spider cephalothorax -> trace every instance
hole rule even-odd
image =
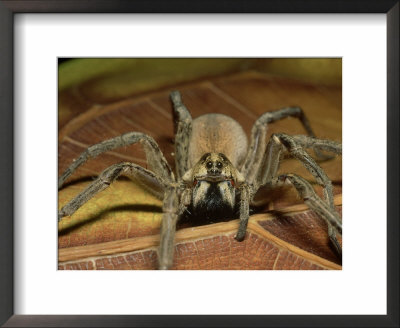
[[[341,220],[334,207],[332,185],[331,181],[317,163],[304,149],[313,149],[318,157],[327,157],[321,155],[321,151],[326,151],[341,155],[342,145],[333,141],[316,139],[307,119],[299,107],[289,107],[266,113],[260,116],[252,127],[249,145],[247,137],[239,123],[226,115],[216,114],[206,114],[193,120],[189,112],[182,102],[180,92],[174,91],[171,96],[175,121],[175,163],[176,169],[174,174],[154,139],[146,134],[135,132],[130,132],[94,145],[81,154],[59,178],[59,189],[74,171],[87,160],[109,150],[137,143],[143,145],[150,171],[134,163],[124,162],[113,165],[103,171],[95,181],[60,210],[58,215],[59,219],[72,214],[97,193],[105,189],[122,174],[131,176],[163,199],[163,212],[159,253],[159,269],[168,269],[173,265],[174,239],[177,222],[186,212],[209,219],[218,219],[232,217],[238,213],[239,225],[235,238],[239,241],[244,240],[249,216],[249,208],[254,196],[261,187],[268,190],[284,184],[292,185],[306,204],[327,222],[329,237],[336,251],[341,255],[341,247],[336,237],[336,233],[341,233]],[[323,199],[318,196],[308,181],[295,174],[278,175],[278,168],[283,155],[288,155],[299,160],[313,176],[317,183],[323,187]],[[273,134],[268,141],[266,135],[267,124],[290,116],[299,119],[308,134],[291,136],[284,134]]]
[[[240,186],[244,181],[243,177],[237,169],[232,164],[228,158],[223,153],[205,153],[193,168],[186,172],[182,178],[185,183],[192,186],[191,212],[196,213],[197,216],[202,217],[208,220],[212,219],[217,220],[223,218],[233,217],[235,211],[236,199],[236,188]]]

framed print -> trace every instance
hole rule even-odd
[[[1,59],[2,145],[1,170],[2,174],[1,265],[1,323],[5,326],[82,326],[203,325],[288,326],[311,325],[398,326],[398,177],[398,63],[398,1],[339,3],[335,1],[300,3],[296,1],[259,3],[235,1],[227,3],[186,5],[180,2],[123,2],[94,1],[89,4],[64,1],[1,1]],[[185,125],[176,125],[175,145],[189,145],[187,152],[175,147],[169,96],[177,113],[182,106],[181,99],[196,120],[200,114],[213,112],[230,116],[250,135],[252,125],[262,113],[264,102],[269,109],[302,107],[317,135],[343,142],[343,211],[342,204],[342,173],[335,178],[341,163],[326,168],[340,197],[328,191],[323,178],[319,197],[329,199],[343,212],[343,257],[310,247],[313,234],[306,235],[307,244],[299,244],[292,238],[273,237],[291,252],[275,256],[272,248],[261,257],[271,256],[271,262],[250,261],[249,256],[259,250],[257,238],[264,234],[259,227],[270,223],[250,218],[244,243],[234,242],[238,221],[216,223],[223,233],[217,237],[207,224],[199,228],[188,225],[179,227],[175,240],[179,245],[173,255],[166,251],[174,238],[165,237],[174,231],[166,228],[159,243],[158,230],[152,224],[161,222],[161,202],[147,202],[150,198],[122,179],[111,196],[102,196],[87,205],[94,217],[83,224],[69,212],[70,201],[85,188],[100,181],[103,187],[114,188],[107,170],[101,181],[91,179],[111,165],[134,158],[144,169],[128,164],[136,172],[158,181],[166,179],[164,160],[186,168],[176,175],[182,178],[187,171],[190,157],[196,144],[184,136]],[[131,130],[152,135],[156,141],[143,141],[149,162],[142,161],[140,153],[117,152],[111,144],[112,156],[99,157],[97,163],[75,171],[68,166],[89,146],[123,134],[127,138]],[[242,179],[237,173],[216,182],[225,186],[224,200],[238,198],[240,220],[246,217],[246,187],[255,163],[249,160],[249,170]],[[185,201],[189,215],[199,209],[194,190],[214,182],[219,159],[213,159],[206,175],[193,174],[184,180],[191,200]],[[292,227],[291,215],[298,215],[309,225],[308,234],[318,223],[298,207],[286,218],[278,217],[275,221]],[[301,130],[291,129],[270,129],[276,145],[288,142],[281,133],[301,134]],[[324,82],[312,80],[325,69],[320,62],[330,62],[340,74],[324,75]],[[305,155],[299,157],[314,177],[324,177],[323,173]],[[215,246],[222,245],[226,236],[231,243],[226,262]],[[178,207],[164,199],[164,213],[175,213]],[[314,74],[293,75],[312,62]],[[68,173],[60,184],[67,184],[56,195],[56,180],[64,172]],[[242,138],[236,132],[233,155],[239,153]],[[242,165],[240,155],[230,167],[232,172]],[[328,270],[286,270],[296,268],[312,268],[316,265]],[[200,256],[200,243],[205,250],[212,257]],[[156,267],[189,270],[159,271]],[[235,257],[231,250],[235,249],[246,257]],[[328,236],[326,227],[324,234],[326,242],[335,244]],[[198,258],[187,256],[195,248]],[[157,260],[157,254],[167,253],[163,260]],[[122,115],[127,128],[120,130]],[[138,197],[138,205],[126,200]],[[274,202],[268,210],[280,210]],[[238,128],[224,130],[231,135]],[[102,152],[107,146],[91,150]],[[262,177],[257,172],[254,184]],[[56,214],[62,219],[57,227]]]

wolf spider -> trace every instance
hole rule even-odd
[[[299,195],[310,208],[326,221],[330,240],[337,253],[341,256],[341,247],[336,236],[342,229],[341,220],[334,207],[332,183],[326,174],[316,162],[304,149],[308,148],[313,149],[317,157],[328,158],[319,151],[341,154],[342,148],[340,143],[316,138],[305,115],[300,107],[289,107],[265,113],[258,118],[252,128],[249,147],[243,128],[233,119],[223,114],[205,114],[193,120],[189,112],[182,102],[180,93],[174,90],[170,95],[173,107],[175,130],[175,176],[158,145],[152,137],[139,132],[130,132],[89,147],[72,163],[59,179],[58,188],[62,187],[66,179],[81,165],[89,159],[116,148],[140,143],[145,150],[147,163],[151,171],[133,163],[125,162],[112,165],[102,172],[96,180],[61,209],[58,214],[58,220],[71,215],[96,194],[105,189],[122,174],[128,175],[140,181],[151,190],[158,190],[163,200],[160,244],[158,257],[159,261],[159,269],[169,269],[173,263],[174,237],[178,220],[186,211],[197,215],[217,218],[229,216],[233,217],[237,211],[239,215],[239,225],[235,238],[239,241],[244,240],[249,216],[249,206],[260,187],[271,189],[284,184],[292,185]],[[283,155],[288,155],[300,161],[323,188],[323,199],[318,196],[308,181],[295,174],[277,175],[278,168]],[[274,134],[266,140],[267,124],[287,117],[294,117],[300,120],[309,136],[301,135]]]

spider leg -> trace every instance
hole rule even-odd
[[[166,191],[163,204],[163,212],[164,214],[161,227],[159,259],[159,269],[168,269],[173,265],[174,245],[174,238],[176,230],[176,225],[180,217],[191,203],[191,195],[192,191],[191,188],[180,186],[182,187],[170,186]],[[179,204],[177,203],[179,198]]]
[[[249,216],[249,205],[251,196],[251,192],[250,187],[248,184],[244,183],[240,188],[240,214],[239,227],[237,233],[235,237],[236,240],[241,241],[244,239],[247,227]]]
[[[342,254],[342,248],[337,238],[335,229],[330,222],[326,221],[327,222],[328,230],[328,235],[332,244],[334,247],[337,253],[341,258]]]
[[[303,147],[306,148],[310,148],[315,150],[318,149],[334,153],[340,155],[342,154],[342,144],[334,141],[321,139],[316,139],[318,138],[302,135],[295,135],[291,137]]]
[[[133,176],[141,175],[142,176],[147,176],[149,180],[156,180],[164,189],[167,185],[162,178],[150,171],[145,169],[138,165],[132,163],[122,162],[111,166],[102,172],[97,179],[61,209],[58,214],[58,221],[60,221],[63,217],[72,215],[74,213],[83,205],[98,193],[105,189],[119,177],[123,173]]]
[[[93,158],[107,151],[117,148],[134,144],[139,142],[142,144],[145,151],[148,164],[153,171],[167,181],[171,182],[174,181],[174,175],[165,158],[154,139],[151,137],[145,134],[137,132],[131,132],[122,135],[91,146],[84,151],[64,172],[59,178],[58,183],[58,190],[62,187],[66,179],[81,165],[85,163],[88,159]]]
[[[267,184],[275,179],[277,174],[282,152],[288,150],[290,155],[301,161],[307,169],[315,178],[318,183],[323,186],[325,201],[340,223],[340,219],[336,212],[333,199],[333,189],[331,181],[325,173],[314,160],[302,147],[318,149],[332,152],[337,154],[341,154],[342,150],[341,144],[333,141],[317,139],[312,137],[304,136],[289,136],[285,134],[273,134],[268,144],[264,159],[257,178],[255,182],[256,188],[263,184]],[[328,234],[333,245],[338,253],[341,254],[341,247],[336,236],[336,231],[330,222],[326,220],[328,227]]]
[[[119,177],[123,173],[136,177],[138,175],[147,176],[149,180],[157,180],[164,190],[163,209],[163,214],[161,228],[159,255],[159,269],[167,269],[173,264],[174,240],[176,225],[178,218],[178,205],[177,207],[178,192],[177,187],[173,184],[164,181],[163,178],[158,176],[152,172],[145,169],[138,165],[126,162],[110,166],[100,174],[98,178],[59,211],[58,216],[59,222],[63,217],[71,215],[77,211],[80,207],[98,193],[105,189]]]
[[[176,229],[176,225],[179,217],[178,212],[178,196],[177,187],[172,187],[167,188],[165,194],[163,204],[163,216],[162,220],[160,236],[159,258],[159,270],[166,270],[170,268],[173,263],[174,247],[174,240]]]
[[[323,187],[325,200],[334,210],[333,193],[333,188],[331,180],[316,162],[302,147],[305,146],[331,151],[337,154],[341,154],[342,145],[333,141],[324,140],[303,136],[297,136],[293,137],[285,134],[273,134],[267,146],[264,159],[257,178],[257,183],[264,184],[273,179],[276,175],[278,170],[282,151],[287,150],[290,155],[302,162],[308,171],[313,175],[317,182],[319,184]]]
[[[181,96],[178,91],[174,91],[170,93],[170,98],[173,105],[174,126],[175,130],[175,161],[177,176],[178,179],[182,177],[189,168],[188,159],[189,142],[192,130],[192,118],[189,112],[182,102]]]
[[[342,145],[339,143],[333,141],[317,139],[312,137],[301,135],[297,135],[292,137],[296,142],[300,144],[305,148],[319,149],[335,153],[336,154],[342,154]],[[337,251],[340,256],[341,254],[341,247],[336,237],[336,231],[331,224],[327,221],[328,227],[328,234],[332,243]],[[329,202],[332,209],[334,209],[333,198],[333,194],[330,202]],[[324,196],[327,198],[327,195]]]
[[[266,140],[267,124],[289,117],[294,117],[299,119],[309,136],[315,137],[315,135],[306,116],[300,107],[289,107],[262,114],[257,120],[252,127],[250,144],[243,167],[241,169],[242,174],[247,177],[251,176],[255,171],[257,172],[264,154],[266,145]],[[326,156],[320,154],[318,149],[316,149],[316,155],[320,158],[325,160]]]
[[[342,250],[341,246],[336,237],[336,232],[337,230],[340,234],[342,230],[342,225],[338,213],[334,210],[324,201],[316,194],[312,186],[304,179],[297,175],[293,174],[285,174],[273,179],[271,182],[271,186],[284,184],[287,183],[291,184],[297,191],[299,195],[310,208],[315,212],[323,219],[327,222],[328,226],[328,234],[330,239],[338,254],[340,255],[342,254]]]

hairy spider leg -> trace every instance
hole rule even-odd
[[[283,151],[287,150],[291,156],[301,161],[308,171],[313,175],[317,182],[322,186],[325,200],[333,213],[333,216],[338,219],[340,224],[340,219],[336,212],[333,199],[333,189],[331,181],[322,169],[308,153],[302,148],[305,147],[316,149],[321,149],[332,152],[339,155],[342,151],[342,147],[340,143],[328,140],[324,140],[306,136],[289,136],[285,134],[273,134],[268,143],[262,167],[261,165],[257,180],[259,184],[257,187],[270,183],[277,175],[281,159],[281,155]],[[336,236],[336,232],[329,221],[327,221],[328,227],[328,234],[336,250],[341,254],[341,248]]]
[[[331,141],[317,139],[312,137],[298,138],[284,134],[273,134],[269,140],[263,161],[258,174],[257,180],[260,184],[264,184],[268,182],[276,176],[278,170],[282,152],[286,150],[289,152],[289,155],[299,160],[314,177],[319,185],[323,186],[324,195],[325,199],[330,206],[334,209],[333,192],[333,188],[331,180],[311,156],[307,153],[303,147],[306,145],[316,149],[318,145],[330,146],[329,150],[337,154],[341,154],[341,144]],[[303,142],[308,140],[312,138],[308,143]]]
[[[167,181],[171,182],[175,180],[174,175],[159,147],[153,138],[143,133],[137,132],[130,132],[88,147],[76,160],[75,159],[59,178],[58,183],[58,190],[62,187],[67,178],[81,165],[85,163],[88,159],[97,157],[99,155],[105,152],[118,148],[131,145],[139,142],[143,147],[146,154],[146,158],[150,168],[157,174]]]
[[[159,147],[153,138],[145,134],[137,132],[130,132],[94,145],[90,147],[79,156],[68,168],[59,179],[59,188],[61,188],[67,178],[81,165],[85,163],[88,159],[93,158],[107,151],[120,147],[131,145],[139,142],[144,148],[148,165],[154,172],[145,169],[138,165],[131,163],[122,163],[113,165],[103,171],[97,179],[60,210],[58,216],[58,221],[66,216],[71,215],[97,193],[107,188],[118,176],[124,172],[134,176],[139,172],[145,176],[158,180],[164,189],[163,198],[163,214],[161,230],[159,260],[159,267],[164,268],[172,264],[173,250],[170,246],[174,241],[175,229],[177,214],[179,210],[178,205],[174,207],[176,202],[171,203],[170,199],[178,198],[178,190],[176,181],[173,173]],[[150,190],[154,189],[152,185],[147,183],[146,179],[141,179],[141,182]],[[173,196],[167,193],[173,191]]]
[[[336,238],[335,230],[342,232],[342,225],[340,220],[339,215],[336,211],[332,210],[332,208],[316,194],[313,188],[308,181],[297,175],[293,174],[285,174],[273,179],[270,183],[272,187],[273,186],[277,186],[289,183],[295,188],[299,195],[309,207],[328,223],[328,231],[333,230],[335,236],[329,236],[331,241],[337,252],[341,257],[342,251],[340,244]]]
[[[127,162],[114,164],[103,171],[95,181],[94,181],[61,209],[58,214],[58,220],[61,221],[63,217],[72,215],[74,213],[83,205],[98,193],[109,187],[122,173],[136,177],[138,174],[147,176],[151,179],[157,180],[164,190],[169,186],[169,183],[162,178],[138,165]]]
[[[333,141],[317,139],[302,135],[297,135],[292,137],[300,144],[305,148],[319,149],[334,153],[340,155],[342,154],[342,145]],[[336,231],[332,225],[327,221],[328,227],[328,234],[332,243],[337,251],[341,256],[341,247],[336,237]],[[333,211],[335,207],[333,203],[333,195],[332,197],[332,202],[330,202],[330,205]]]
[[[249,205],[252,195],[250,186],[246,183],[244,183],[240,188],[240,208],[239,227],[235,237],[236,240],[241,241],[245,238],[245,235],[249,218]]]
[[[176,229],[176,225],[179,218],[178,211],[178,191],[176,187],[171,186],[166,189],[164,198],[163,203],[163,216],[161,226],[160,240],[158,261],[159,259],[159,270],[166,270],[170,268],[173,263],[174,247],[174,240]]]
[[[334,153],[338,155],[342,154],[342,144],[331,140],[320,139],[313,137],[302,135],[294,135],[292,136],[291,136],[294,140],[305,148],[318,149]]]
[[[170,93],[170,97],[173,107],[174,126],[175,134],[175,162],[177,178],[178,180],[189,170],[188,155],[190,138],[192,131],[192,118],[189,112],[182,102],[181,96],[178,91],[174,91]]]
[[[109,187],[122,173],[136,177],[137,174],[145,175],[152,179],[156,179],[164,189],[163,210],[163,214],[161,228],[160,246],[159,255],[159,269],[167,269],[172,265],[174,246],[174,239],[178,217],[178,191],[176,185],[165,181],[162,178],[138,165],[127,162],[114,164],[102,172],[96,180],[80,193],[60,210],[58,216],[59,222],[63,217],[71,215],[79,209],[84,204],[98,193]]]
[[[316,137],[307,118],[303,111],[300,107],[287,107],[274,111],[265,113],[258,118],[252,127],[250,143],[244,164],[240,171],[246,178],[246,180],[254,178],[254,174],[257,172],[262,160],[267,142],[266,138],[267,128],[267,124],[289,117],[298,118],[310,137]],[[316,151],[316,155],[321,159],[327,159],[328,157],[321,154],[317,148]]]

